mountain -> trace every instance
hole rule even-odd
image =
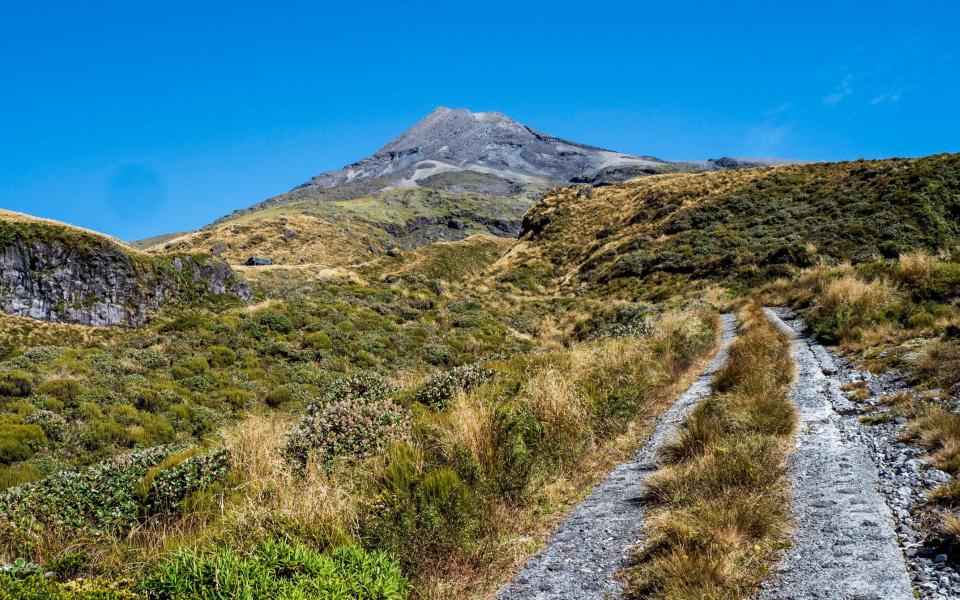
[[[577,183],[607,185],[642,176],[666,173],[708,171],[776,164],[777,160],[723,159],[675,163],[653,157],[626,154],[569,141],[540,132],[498,112],[479,112],[439,107],[370,156],[337,170],[323,173],[288,192],[232,213],[197,233],[178,237],[160,236],[151,249],[155,251],[213,252],[234,263],[254,254],[264,254],[282,264],[303,263],[340,266],[371,258],[395,246],[414,248],[431,242],[459,240],[477,232],[516,238],[524,214],[534,201],[552,188]],[[324,222],[324,226],[291,228],[289,223],[306,215]],[[278,237],[277,231],[287,233],[287,238]]]
[[[575,178],[592,176],[608,167],[636,167],[654,170],[666,162],[652,157],[623,154],[565,140],[542,133],[497,112],[478,112],[440,107],[387,144],[373,155],[339,170],[318,175],[300,187],[326,189],[352,184],[363,185],[385,189],[424,187],[437,188],[463,188],[495,195],[509,195],[526,186],[546,182],[567,182]]]

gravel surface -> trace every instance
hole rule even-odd
[[[530,559],[520,573],[498,593],[498,598],[505,600],[520,600],[616,598],[621,595],[623,585],[614,579],[614,573],[627,565],[627,549],[640,538],[644,512],[638,501],[643,483],[657,467],[657,448],[676,434],[678,426],[698,402],[709,394],[714,373],[725,363],[729,345],[735,335],[735,318],[731,315],[723,315],[723,327],[719,350],[701,375],[667,412],[660,417],[650,437],[631,461],[617,466],[586,500],[577,506],[549,540],[544,550]]]
[[[797,369],[797,378],[792,395],[800,415],[800,429],[788,467],[795,524],[794,545],[786,551],[775,581],[768,584],[759,597],[765,599],[822,599],[895,600],[914,598],[910,578],[898,538],[894,517],[884,495],[875,455],[878,449],[865,434],[866,427],[859,422],[857,408],[840,389],[844,379],[832,354],[803,334],[804,325],[789,312],[767,310],[768,315],[775,324],[793,337],[793,354]]]
[[[927,600],[943,600],[949,598],[960,598],[960,574],[956,569],[957,556],[951,556],[951,549],[938,546],[921,531],[918,509],[926,508],[925,492],[952,479],[947,473],[930,466],[924,459],[925,450],[900,440],[906,421],[893,415],[879,401],[884,396],[900,393],[905,393],[916,396],[916,392],[907,384],[903,372],[890,371],[877,375],[858,370],[842,357],[833,357],[842,382],[861,382],[870,393],[870,397],[854,405],[859,413],[886,414],[890,421],[868,426],[861,425],[856,416],[843,417],[850,434],[858,436],[869,451],[878,469],[880,481],[880,489],[893,513],[896,529],[917,597]],[[956,401],[947,401],[951,410],[957,410]]]

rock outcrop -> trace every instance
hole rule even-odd
[[[141,326],[165,301],[192,301],[207,295],[230,294],[244,300],[251,299],[250,285],[234,273],[226,263],[218,259],[201,255],[150,256],[129,249],[105,237],[67,227],[40,221],[0,221],[0,310],[6,313],[47,321],[73,323],[96,326]]]

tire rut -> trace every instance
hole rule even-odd
[[[792,547],[786,550],[775,581],[767,584],[758,599],[808,599],[905,600],[914,598],[907,569],[899,546],[892,513],[881,493],[877,467],[861,437],[851,433],[843,415],[860,425],[845,406],[850,404],[841,391],[837,368],[827,350],[804,335],[802,322],[791,319],[786,311],[765,310],[773,323],[792,338],[792,352],[797,370],[797,378],[791,396],[799,412],[800,428],[788,466],[795,528]]]
[[[645,512],[638,501],[643,483],[658,468],[657,449],[676,435],[679,426],[697,403],[710,393],[713,376],[725,363],[729,346],[735,335],[735,316],[723,314],[720,342],[716,354],[696,380],[658,420],[651,435],[630,462],[618,465],[584,501],[574,508],[566,519],[552,535],[544,549],[529,560],[512,581],[499,591],[496,597],[502,600],[593,599],[619,598],[622,593],[622,585],[613,575],[627,565],[627,551],[641,536]]]

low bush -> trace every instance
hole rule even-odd
[[[234,364],[237,358],[237,353],[233,349],[223,346],[215,346],[208,347],[207,352],[209,359],[209,363],[214,367],[220,368],[227,367]]]
[[[438,410],[443,410],[451,401],[456,393],[468,390],[493,378],[496,372],[491,369],[485,368],[475,363],[454,368],[436,375],[428,380],[416,394],[416,401]]]
[[[0,464],[9,464],[29,458],[45,444],[46,440],[43,430],[39,425],[30,424],[0,423]]]
[[[367,544],[393,552],[405,567],[414,570],[425,560],[437,559],[467,550],[478,534],[484,504],[471,487],[460,478],[456,471],[448,467],[431,467],[425,464],[423,454],[413,446],[402,443],[394,446],[382,458],[370,475],[371,499],[362,526],[361,536]]]
[[[222,480],[228,471],[231,456],[227,450],[219,449],[205,454],[198,448],[186,451],[173,454],[156,466],[149,469],[139,482],[139,495],[147,513],[152,514],[172,511],[183,501],[191,495],[205,489],[214,482]]]
[[[356,460],[378,453],[407,428],[409,417],[406,411],[392,401],[389,396],[395,390],[380,377],[370,374],[358,374],[344,380],[340,380],[329,386],[322,398],[308,405],[304,416],[289,434],[283,453],[297,468],[302,469],[311,461],[330,469],[335,459]]]
[[[54,442],[59,442],[63,440],[67,433],[68,429],[68,424],[65,418],[59,414],[45,409],[38,409],[23,418],[22,422],[27,425],[35,425],[40,427],[47,440]]]
[[[30,395],[33,387],[33,378],[28,372],[17,370],[0,372],[0,396],[19,397],[25,397]]]
[[[45,394],[66,402],[72,400],[81,394],[83,389],[80,383],[76,379],[60,378],[56,378],[46,380],[36,387],[36,391],[40,394]]]
[[[290,319],[285,315],[275,312],[264,312],[259,315],[258,321],[260,325],[266,328],[279,333],[290,333],[293,329],[293,325]]]
[[[12,554],[28,554],[42,532],[81,531],[100,533],[125,531],[136,524],[147,510],[142,493],[144,479],[151,468],[161,463],[175,449],[167,446],[157,446],[116,456],[87,469],[59,471],[42,480],[25,484],[0,492],[0,538],[8,545],[4,548]],[[165,506],[202,487],[223,472],[224,456],[215,452],[208,458],[199,457],[195,460],[155,475],[147,499],[154,497]],[[12,531],[29,532],[29,537],[10,535]]]

